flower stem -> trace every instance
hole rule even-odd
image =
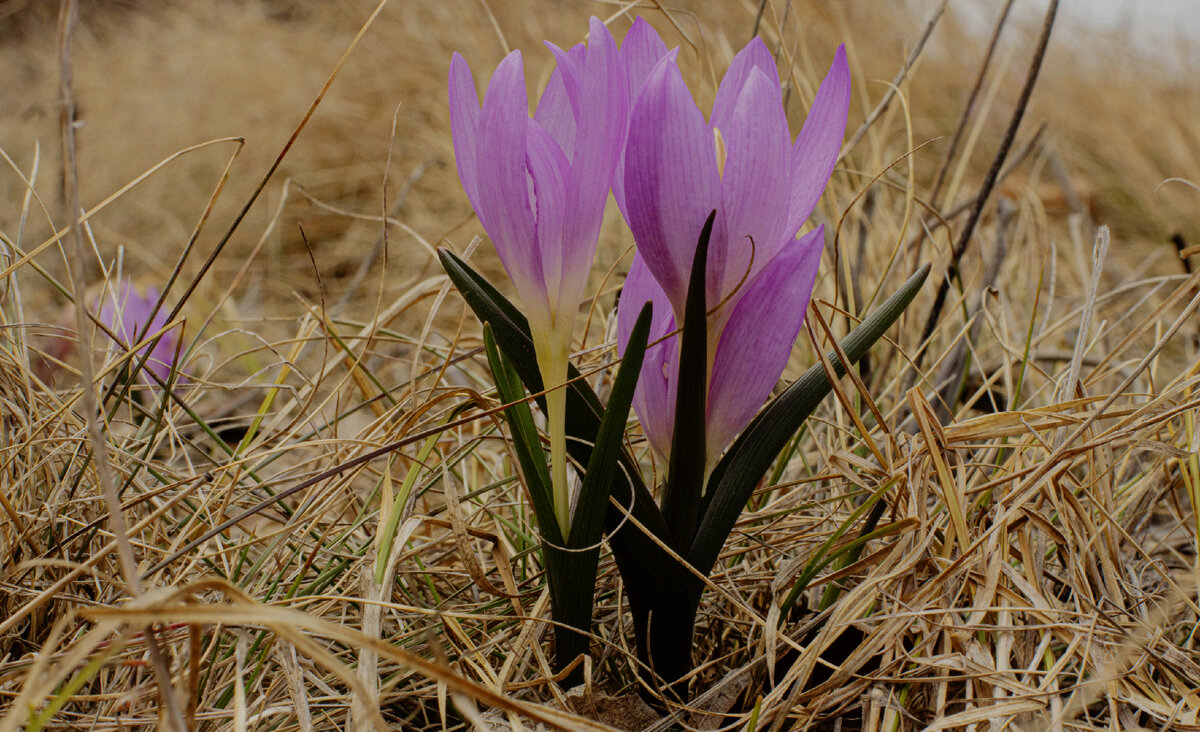
[[[570,522],[570,499],[567,472],[565,421],[567,395],[565,388],[561,386],[566,380],[568,367],[569,335],[552,332],[543,337],[534,336],[536,354],[544,388],[549,389],[545,396],[548,438],[550,442],[550,459],[552,490],[556,518],[564,541],[569,536]]]
[[[565,421],[566,394],[564,389],[560,388],[548,392],[546,396],[547,412],[547,426],[549,434],[551,453],[551,473],[555,511],[561,532],[564,538],[569,535],[570,518],[569,494],[566,470]],[[550,384],[561,384],[565,379],[566,370],[564,361],[561,377]]]

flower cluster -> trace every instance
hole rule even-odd
[[[709,391],[707,405],[707,463],[710,467],[765,401],[782,372],[803,320],[823,249],[822,226],[796,238],[824,189],[840,150],[849,105],[850,79],[844,50],[839,49],[797,139],[791,141],[775,60],[757,37],[736,55],[721,83],[707,122],[684,82],[676,57],[647,22],[637,19],[619,50],[604,24],[592,18],[589,44],[565,52],[550,45],[559,62],[530,119],[519,50],[512,53],[496,68],[480,110],[473,79],[462,56],[455,54],[450,70],[450,108],[460,180],[516,287],[533,333],[545,384],[562,383],[573,321],[592,265],[604,202],[610,188],[638,246],[618,312],[618,346],[622,354],[642,303],[655,303],[651,341],[673,333],[681,322],[689,272],[700,231],[710,211],[716,211],[707,269]],[[679,337],[671,336],[648,351],[633,404],[648,440],[661,455],[671,454]]]
[[[755,422],[787,362],[807,309],[825,243],[820,225],[799,237],[825,187],[840,152],[849,105],[850,81],[845,52],[839,49],[796,140],[791,138],[774,59],[760,39],[753,40],[732,59],[707,120],[684,82],[677,56],[644,20],[636,20],[619,48],[603,24],[592,18],[588,42],[564,51],[548,43],[558,63],[530,118],[520,52],[513,52],[496,68],[481,105],[468,64],[456,53],[449,69],[450,116],[460,180],[519,295],[519,310],[449,251],[440,253],[448,274],[486,325],[485,345],[538,523],[555,621],[556,667],[565,672],[588,645],[599,542],[604,528],[627,590],[643,679],[685,698],[694,624],[703,582],[742,508],[780,449],[830,388],[825,372],[791,386]],[[623,357],[606,406],[579,380],[567,381],[572,331],[593,262],[603,212],[610,189],[638,247],[617,310],[618,349]],[[652,448],[670,461],[658,500],[621,444],[631,405]],[[523,392],[535,393],[544,412],[550,446],[549,471]],[[894,306],[865,330],[854,359],[899,315]],[[567,451],[583,471],[575,502],[567,489]]]
[[[456,52],[450,66],[449,100],[456,159],[463,187],[517,289],[532,330],[544,384],[561,384],[566,378],[571,335],[592,264],[609,187],[623,147],[629,116],[629,85],[615,41],[600,20],[592,19],[589,45],[578,44],[567,52],[548,44],[559,61],[533,117],[529,118],[521,52],[513,51],[497,66],[480,107],[473,77],[464,59]],[[570,523],[566,471],[564,419],[565,395],[558,389],[547,396],[557,520],[565,534]]]

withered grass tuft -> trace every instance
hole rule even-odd
[[[454,49],[482,69],[517,47],[544,84],[551,62],[540,41],[577,42],[589,13],[620,14],[618,5],[507,0],[386,3],[244,218],[238,218],[373,10],[374,2],[87,3],[71,44],[79,175],[72,180],[61,161],[58,26],[47,4],[0,1],[0,80],[0,534],[0,730],[169,726],[174,705],[190,729],[603,728],[954,730],[1200,729],[1195,629],[1200,621],[1200,490],[1199,251],[1200,94],[1188,76],[1157,67],[1122,40],[1056,30],[1033,99],[927,344],[920,342],[935,290],[931,284],[863,367],[842,381],[752,500],[712,577],[698,624],[696,700],[664,722],[638,706],[629,621],[611,559],[603,554],[591,685],[569,697],[554,683],[543,648],[549,606],[528,506],[502,432],[477,325],[438,269],[434,246],[469,252],[479,231],[455,176],[445,103],[445,71]],[[855,81],[849,141],[817,214],[836,235],[789,376],[795,376],[924,261],[939,281],[1022,87],[1039,27],[1010,17],[982,76],[987,37],[941,3],[770,3],[756,26],[784,70],[789,113],[801,120],[834,45],[846,42]],[[77,291],[93,311],[104,281],[163,287],[183,333],[179,380],[169,388],[123,379],[139,349],[118,347],[101,332],[81,349],[70,299]],[[643,8],[709,95],[729,56],[754,32],[758,2]],[[615,214],[605,228],[577,363],[594,368],[612,361],[613,298],[632,242]],[[111,468],[142,585],[136,600],[122,569],[96,461]],[[92,453],[79,359],[93,360],[107,457]],[[86,282],[72,283],[69,189],[79,187]],[[869,541],[859,542],[865,503],[878,493],[885,508]],[[485,241],[470,261],[496,275],[495,254]],[[945,157],[977,78],[982,80],[951,157]],[[779,606],[810,575],[789,612]]]

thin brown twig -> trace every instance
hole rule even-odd
[[[389,0],[379,0],[374,10],[360,28],[327,78],[324,84],[267,171],[206,260],[201,266],[167,317],[167,321],[174,321],[233,236],[288,154],[324,99],[335,80],[367,32],[387,4]]]
[[[1015,0],[1007,0],[994,26],[991,37],[962,113],[954,131],[951,136],[931,187],[930,202],[936,208],[940,203],[940,197],[946,176],[975,107],[978,96],[981,90],[1001,35]]]
[[[968,219],[955,245],[947,271],[940,284],[921,336],[919,349],[914,358],[915,369],[919,369],[928,350],[928,343],[939,319],[947,298],[951,280],[957,278],[959,264],[971,240],[984,208],[997,181],[1026,110],[1038,78],[1049,42],[1060,0],[1052,0],[1044,18],[1041,34],[1031,62],[1028,74],[1004,137],[977,194],[973,200]]]
[[[945,11],[949,0],[943,0],[928,20],[922,34],[906,59],[904,64],[893,79],[884,95],[844,146],[839,157],[839,161],[853,150],[873,125],[888,108],[909,71],[919,58],[938,23]]]

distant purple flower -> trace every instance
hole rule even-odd
[[[709,122],[704,121],[672,55],[658,61],[633,107],[625,154],[623,196],[617,196],[638,248],[622,296],[618,316],[618,341],[622,353],[642,303],[655,302],[652,340],[674,330],[683,313],[689,272],[699,234],[710,211],[717,210],[709,251],[707,274],[709,388],[707,404],[707,462],[710,467],[764,403],[785,366],[807,308],[823,248],[822,226],[796,240],[796,233],[810,215],[826,185],[840,149],[848,113],[850,80],[844,49],[839,48],[796,142],[791,142],[775,61],[757,37],[736,55],[719,88]],[[669,455],[673,427],[678,351],[677,336],[647,351],[634,406],[652,446],[663,455]]]
[[[530,325],[543,381],[548,388],[565,382],[571,334],[592,265],[605,204],[627,131],[630,101],[625,70],[616,44],[602,21],[590,19],[589,45],[578,44],[566,52],[548,43],[558,62],[532,119],[529,115],[521,52],[513,51],[495,69],[480,107],[473,77],[464,58],[455,53],[449,71],[450,118],[459,177],[479,220],[492,241],[514,285]],[[557,388],[547,398],[552,471],[559,522],[564,532],[569,524],[565,464],[564,391]]]
[[[136,290],[129,279],[123,279],[118,292],[106,291],[99,305],[98,318],[120,341],[122,347],[134,346],[139,336],[145,332],[146,337],[153,337],[167,326],[168,311],[162,308],[153,318],[149,317],[161,295],[155,287],[149,287],[144,296]],[[179,341],[178,330],[172,329],[163,334],[152,348],[144,346],[137,352],[139,358],[150,349],[150,355],[144,367],[165,383],[175,362]],[[150,382],[149,378],[142,376],[143,380]],[[146,330],[147,319],[151,323]]]

